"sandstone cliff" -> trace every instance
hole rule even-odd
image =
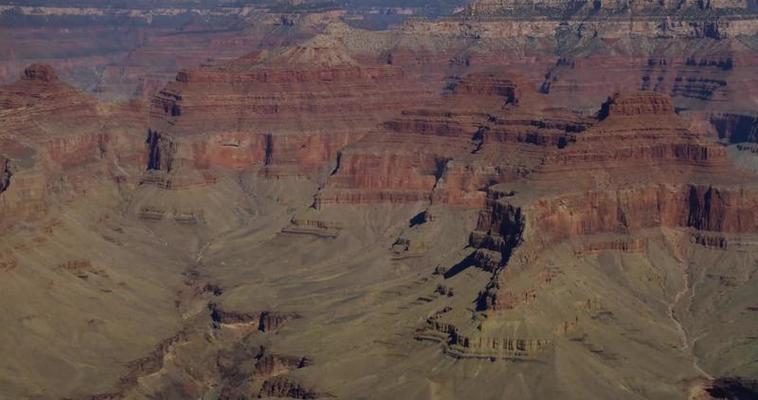
[[[21,79],[14,84],[0,88],[0,123],[4,129],[0,137],[0,153],[4,158],[1,213],[5,222],[11,222],[19,218],[35,218],[45,213],[52,196],[64,201],[94,186],[104,179],[113,183],[135,181],[135,170],[139,168],[143,156],[141,137],[144,124],[139,114],[139,106],[135,104],[111,104],[99,102],[59,80],[54,70],[47,65],[35,64],[25,70]]]

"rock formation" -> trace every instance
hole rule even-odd
[[[16,398],[362,398],[687,398],[704,398],[754,392],[758,190],[755,105],[756,17],[752,3],[735,0],[660,2],[616,1],[584,2],[481,0],[443,19],[410,19],[390,30],[362,30],[354,25],[370,23],[334,4],[273,1],[242,7],[205,2],[191,16],[166,8],[146,14],[141,1],[119,18],[139,22],[131,32],[144,43],[129,54],[123,71],[113,59],[102,60],[116,83],[158,79],[171,70],[171,80],[140,100],[116,103],[99,100],[67,83],[81,59],[62,69],[34,63],[18,73],[19,80],[0,88],[0,290],[7,305],[1,319],[0,344],[14,343],[0,361],[0,393]],[[22,8],[13,15],[71,14],[97,25],[121,13],[94,8],[48,6]],[[371,13],[407,12],[388,2]],[[174,45],[188,51],[180,63],[167,49]],[[185,17],[184,31],[170,24]]]
[[[310,389],[306,388],[289,378],[285,377],[275,377],[265,381],[258,396],[259,398],[274,397],[282,397],[300,399],[316,399],[324,396]]]
[[[16,83],[0,88],[0,100],[3,130],[0,137],[2,145],[0,152],[3,156],[2,191],[3,201],[0,210],[4,222],[10,222],[19,218],[34,218],[45,214],[52,196],[63,200],[73,197],[91,187],[99,185],[98,180],[104,177],[113,183],[134,181],[133,174],[144,156],[138,138],[145,125],[140,116],[140,106],[134,103],[120,104],[101,103],[58,79],[51,66],[36,64],[28,67]]]
[[[330,172],[341,148],[363,137],[378,134],[381,123],[405,104],[422,101],[429,96],[432,88],[423,88],[400,68],[389,65],[356,65],[349,54],[328,38],[318,37],[300,46],[256,61],[242,60],[223,67],[180,72],[175,82],[166,87],[151,103],[151,132],[163,142],[170,141],[174,147],[171,158],[179,171],[182,165],[198,169],[217,167],[240,170],[256,166],[266,176],[298,175],[316,178]]]
[[[9,159],[3,157],[0,161],[0,165],[2,165],[2,175],[0,175],[0,193],[6,191],[10,185],[12,174],[11,163]]]
[[[38,2],[32,5],[16,4],[0,5],[0,19],[4,36],[12,39],[0,46],[0,53],[4,56],[0,66],[0,82],[10,82],[31,62],[42,62],[50,64],[65,78],[80,87],[108,99],[126,99],[136,96],[148,98],[176,74],[176,67],[197,67],[204,64],[228,61],[240,56],[257,47],[273,47],[289,41],[310,37],[325,23],[333,20],[344,14],[342,10],[312,8],[298,12],[295,6],[291,12],[285,7],[275,11],[263,4],[244,7],[221,2],[193,3],[191,10],[184,1],[162,0],[156,3],[146,4],[88,1],[68,5],[54,1]]]

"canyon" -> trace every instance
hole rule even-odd
[[[0,399],[110,399],[385,398],[748,399],[758,396],[758,327],[756,322],[758,277],[758,11],[752,1],[552,1],[396,2],[161,1],[161,7],[142,2],[108,7],[84,0],[74,5],[51,1],[0,1],[1,51],[15,55],[0,62],[0,284],[5,313],[0,316]]]

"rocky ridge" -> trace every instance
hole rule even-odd
[[[47,65],[35,64],[25,69],[23,76],[16,83],[0,88],[0,116],[4,129],[0,139],[4,145],[0,151],[5,158],[4,165],[2,216],[5,223],[25,218],[33,219],[44,215],[49,207],[53,197],[61,199],[71,198],[96,185],[103,178],[111,182],[134,183],[144,152],[139,136],[145,125],[140,113],[140,106],[134,103],[116,104],[101,103],[58,79],[54,70]]]

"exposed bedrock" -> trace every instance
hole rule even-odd
[[[226,67],[183,72],[152,101],[150,128],[132,133],[141,126],[135,117],[137,109],[128,108],[119,130],[86,125],[75,135],[60,135],[53,140],[38,134],[53,163],[68,171],[94,172],[128,182],[130,169],[140,168],[139,182],[171,187],[215,182],[211,169],[218,167],[235,170],[258,167],[264,176],[303,175],[313,178],[327,177],[314,205],[429,201],[469,207],[482,207],[487,186],[537,174],[547,179],[563,180],[563,174],[579,169],[620,170],[646,162],[661,164],[679,162],[709,168],[723,161],[725,150],[688,129],[687,124],[674,114],[671,98],[650,91],[614,95],[604,104],[597,119],[546,106],[532,90],[521,87],[514,78],[497,73],[478,72],[465,75],[442,96],[421,89],[397,66],[359,66],[337,46],[322,63],[311,67],[297,61],[316,57],[305,48],[280,54],[254,67],[232,63]],[[19,84],[34,93],[48,93],[43,101],[35,100],[34,107],[14,121],[14,128],[23,132],[38,115],[54,114],[64,104],[74,116],[69,123],[74,127],[112,113],[106,107],[49,77],[55,74],[44,66],[33,66]],[[6,102],[11,107],[20,107],[28,100],[9,91]],[[370,94],[357,99],[354,94],[358,92]],[[19,179],[20,186],[35,181]]]
[[[23,78],[29,80],[36,80],[40,81],[49,82],[56,81],[58,78],[56,73],[52,67],[48,65],[44,64],[32,64],[24,70],[23,74]]]
[[[180,72],[176,81],[163,90],[153,101],[151,109],[151,132],[147,142],[158,142],[156,138],[170,137],[175,146],[173,157],[175,165],[198,169],[220,167],[234,169],[258,168],[265,176],[304,175],[314,179],[332,173],[315,205],[347,203],[412,202],[429,199],[433,189],[445,172],[447,161],[457,154],[467,154],[471,148],[471,136],[487,116],[486,111],[516,106],[520,97],[518,86],[511,80],[493,73],[478,73],[465,76],[441,100],[433,85],[420,86],[418,80],[406,74],[402,68],[390,65],[368,66],[357,65],[339,46],[322,54],[312,53],[306,43],[301,49],[289,50],[255,66],[231,64],[226,67]],[[148,162],[155,170],[167,151],[153,145]],[[315,58],[319,63],[313,65],[300,62]],[[479,205],[483,197],[480,192],[476,198]],[[429,108],[417,109],[422,104],[430,104]]]
[[[327,186],[317,197],[317,207],[333,204],[404,203],[428,200],[437,179],[434,174],[438,155],[432,151],[428,153],[416,152],[411,149],[402,149],[399,142],[395,154],[386,154],[390,147],[384,148],[377,147],[366,149],[352,148],[341,153],[339,169],[328,180]],[[438,149],[444,154],[449,149]],[[430,143],[427,151],[434,145]]]
[[[286,398],[303,399],[314,399],[326,397],[334,397],[332,395],[320,393],[313,389],[302,385],[292,378],[287,376],[276,376],[265,380],[258,395],[259,398],[266,398],[273,397],[278,398],[282,397]]]
[[[304,132],[303,134],[277,135],[269,133],[251,133],[229,132],[197,137],[177,139],[177,157],[183,160],[189,160],[192,167],[202,169],[217,167],[239,170],[252,167],[260,168],[262,173],[271,177],[291,175],[301,175],[315,178],[326,171],[331,163],[335,160],[340,149],[355,139],[349,132]]]
[[[469,207],[483,206],[486,188],[495,183],[532,179],[572,190],[577,187],[608,186],[610,182],[636,184],[667,179],[674,183],[693,172],[708,174],[727,173],[726,149],[701,132],[692,131],[688,122],[675,114],[672,99],[667,95],[646,91],[623,93],[611,96],[601,108],[596,118],[580,116],[570,112],[543,107],[535,100],[525,99],[517,105],[506,104],[502,95],[478,98],[458,93],[456,89],[439,108],[404,111],[400,117],[384,123],[392,134],[368,138],[349,146],[341,152],[339,164],[318,195],[317,205],[383,202],[412,202],[425,200]],[[476,111],[466,107],[477,103]],[[667,174],[659,174],[665,168]]]
[[[473,246],[482,249],[488,249],[500,253],[494,257],[486,252],[478,252],[475,257],[482,267],[494,271],[498,267],[507,263],[516,247],[521,244],[526,226],[525,216],[521,207],[515,207],[511,204],[495,201],[490,209],[486,209],[481,212],[477,224],[477,230],[472,233],[470,241]],[[494,234],[481,235],[484,227],[490,227],[485,230]]]
[[[513,80],[498,74],[480,72],[466,75],[457,82],[452,84],[452,91],[459,96],[473,96],[486,98],[491,98],[500,99],[503,105],[517,105],[521,96],[519,85]]]
[[[593,234],[631,234],[642,229],[660,227],[691,229],[718,234],[741,234],[758,232],[758,190],[753,187],[719,187],[700,185],[668,185],[660,184],[604,191],[590,191],[527,199],[505,195],[496,188],[491,189],[487,207],[481,213],[476,229],[471,235],[470,244],[477,249],[473,259],[483,267],[496,272],[507,266],[513,255],[518,255],[517,263],[528,264],[539,250],[569,239]],[[500,292],[505,290],[496,277],[480,298],[480,308],[495,309],[508,308],[507,296]],[[723,247],[723,237],[700,237],[696,242],[715,247]],[[629,248],[628,244],[620,243],[617,248]]]
[[[255,376],[267,377],[279,375],[283,372],[307,367],[313,363],[313,360],[307,357],[300,357],[276,354],[264,351],[256,357],[257,359],[254,372]]]
[[[474,207],[482,205],[483,192],[479,191],[493,171],[485,171],[478,166],[458,159],[469,155],[483,139],[476,134],[492,115],[517,106],[520,96],[519,86],[509,77],[496,73],[471,73],[454,82],[440,100],[428,103],[425,107],[404,109],[382,124],[387,133],[367,137],[349,146],[340,153],[339,165],[328,178],[317,198],[317,207],[333,204],[398,203],[429,201]],[[479,172],[488,176],[480,176]]]
[[[631,117],[643,115],[671,115],[674,111],[674,106],[671,98],[652,92],[639,92],[631,94],[617,94],[611,97],[602,105],[598,116],[601,121],[610,116],[618,116]]]
[[[705,133],[691,130],[688,122],[674,113],[671,97],[657,93],[641,91],[614,95],[605,102],[598,113],[599,122],[591,128],[568,138],[566,147],[548,154],[538,169],[548,179],[560,180],[569,175],[582,181],[575,181],[576,186],[587,187],[599,184],[598,177],[606,174],[613,177],[616,185],[624,183],[642,183],[667,179],[678,183],[690,173],[710,175],[733,173],[726,157],[726,148],[716,143]],[[578,175],[571,171],[583,171],[587,173]],[[657,173],[665,169],[665,174]]]
[[[689,131],[687,123],[676,116],[671,98],[654,92],[627,93],[611,97],[597,119],[589,116],[589,107],[579,103],[607,97],[608,84],[589,89],[594,96],[536,95],[535,66],[555,62],[554,54],[548,59],[536,56],[545,48],[535,49],[528,63],[493,58],[491,49],[513,23],[539,37],[556,37],[560,21],[484,19],[463,22],[460,16],[447,20],[409,23],[402,27],[403,34],[450,39],[450,43],[438,43],[445,51],[418,50],[415,42],[390,47],[373,35],[336,23],[311,40],[283,50],[251,55],[221,66],[184,70],[152,100],[150,128],[162,136],[171,137],[176,147],[174,163],[208,171],[216,167],[240,170],[254,167],[264,176],[306,175],[322,184],[315,201],[315,207],[343,204],[433,202],[480,208],[484,201],[486,187],[494,183],[522,178],[538,171],[547,179],[562,179],[563,173],[580,168],[618,171],[652,161],[659,169],[670,163],[686,162],[697,168],[723,162],[726,150]],[[598,52],[585,58],[569,56],[560,57],[561,68],[582,73],[569,80],[569,86],[583,92],[588,76],[606,79],[607,75],[592,72],[606,63],[619,69],[668,67],[671,57],[651,58],[644,45],[630,54],[620,50],[628,45],[628,31],[620,30],[621,20],[601,26],[591,26],[604,35],[593,40],[600,46]],[[707,62],[701,67],[726,72],[726,66],[749,65],[741,53],[724,52],[722,64]],[[476,30],[474,49],[455,51],[462,29]],[[370,56],[356,41],[358,36],[382,50],[382,57]],[[612,87],[626,90],[640,88],[639,74],[623,73],[633,80]],[[697,57],[716,60],[717,44]],[[740,32],[742,21],[730,21],[729,31]],[[490,66],[508,64],[509,76]],[[576,99],[577,104],[563,104],[558,97]],[[424,77],[440,84],[422,85]],[[556,105],[585,112],[561,111]],[[675,66],[686,65],[680,53]],[[643,18],[640,31],[650,22]]]
[[[285,7],[274,11],[262,4],[230,5],[192,3],[191,12],[183,1],[156,3],[152,9],[138,8],[132,3],[116,4],[112,2],[9,4],[0,5],[0,37],[8,38],[0,47],[0,82],[11,81],[28,63],[44,61],[53,65],[62,79],[106,99],[149,98],[173,76],[178,68],[189,68],[208,63],[216,63],[234,59],[253,49],[272,48],[312,36],[326,24],[339,18],[345,12],[337,9],[310,9],[305,12],[287,13]]]
[[[0,157],[0,194],[6,191],[10,185],[11,181],[12,174],[11,161],[1,156]]]
[[[407,76],[402,68],[393,65],[360,64],[339,44],[324,36],[318,36],[312,40],[255,61],[241,59],[221,67],[183,71],[153,99],[151,107],[151,129],[161,135],[170,135],[176,144],[176,159],[195,168],[221,167],[234,169],[257,168],[266,176],[299,175],[317,178],[331,171],[341,149],[365,136],[379,133],[383,122],[400,110],[425,101],[436,95],[434,87]]]
[[[504,359],[514,361],[530,361],[539,360],[543,353],[551,349],[553,342],[553,337],[538,338],[520,337],[516,332],[510,332],[504,335],[491,336],[481,334],[478,329],[473,332],[464,333],[457,325],[446,318],[454,309],[448,306],[434,312],[426,318],[425,326],[416,331],[414,337],[418,340],[438,342],[442,344],[444,353],[452,357],[460,359],[487,359],[491,361],[498,359]]]
[[[132,361],[127,364],[128,370],[127,374],[121,377],[114,391],[106,393],[100,393],[87,397],[88,400],[110,400],[121,399],[127,396],[127,394],[139,386],[139,381],[142,377],[157,373],[163,369],[168,359],[175,356],[177,346],[187,342],[190,334],[186,331],[181,331],[176,334],[159,342],[155,349],[147,355],[141,358]]]
[[[526,301],[510,291],[500,272],[510,264],[526,267],[533,262],[539,251],[567,240],[589,235],[606,234],[629,235],[644,229],[657,227],[680,228],[712,233],[695,237],[696,242],[711,247],[722,248],[728,244],[722,235],[758,232],[758,189],[741,184],[750,179],[729,165],[724,148],[702,133],[691,131],[684,120],[675,115],[671,97],[651,92],[635,92],[611,96],[600,109],[597,124],[579,133],[570,135],[565,146],[546,153],[532,173],[528,174],[528,184],[506,183],[489,187],[487,205],[481,213],[476,230],[471,235],[470,244],[477,249],[472,256],[472,262],[494,273],[492,281],[480,294],[478,304],[479,309],[504,310]],[[605,248],[633,251],[642,244],[618,239],[589,246],[586,251]],[[717,177],[721,185],[687,184],[692,181],[712,181]]]
[[[219,327],[231,325],[248,325],[262,332],[268,332],[276,330],[283,326],[287,322],[291,320],[301,318],[301,316],[295,313],[288,313],[268,311],[245,313],[229,311],[225,311],[214,304],[209,305],[210,316],[214,326]]]
[[[539,354],[550,346],[551,342],[549,339],[535,339],[512,337],[489,337],[474,335],[470,336],[461,334],[454,330],[450,336],[449,343],[445,353],[457,358],[485,358],[490,359],[498,355],[504,358],[514,360],[532,360],[537,358]]]
[[[519,243],[522,230],[526,239],[545,245],[553,244],[571,237],[601,233],[628,233],[636,230],[653,227],[689,227],[699,230],[729,233],[745,233],[758,231],[758,192],[755,188],[733,187],[720,187],[697,185],[653,185],[607,191],[591,191],[540,198],[522,206],[513,205],[508,197],[501,197],[496,188],[491,191],[488,208],[482,211],[472,241],[475,246],[495,250]]]
[[[658,2],[636,1],[606,0],[593,3],[585,3],[575,4],[562,1],[552,0],[524,1],[512,0],[478,0],[469,5],[466,11],[473,15],[497,15],[509,12],[518,12],[525,13],[536,10],[540,12],[552,12],[569,11],[573,8],[575,12],[579,12],[583,9],[592,9],[596,12],[601,12],[605,14],[623,13],[631,10],[641,14],[663,12],[676,12],[682,10],[718,10],[722,9],[733,10],[747,9],[747,3],[743,0],[723,0],[701,1],[692,0],[676,1],[662,1]]]
[[[66,201],[104,181],[117,184],[135,183],[142,167],[143,149],[140,131],[144,132],[145,128],[139,103],[115,104],[100,102],[57,79],[55,71],[47,65],[36,64],[28,67],[19,80],[12,84],[0,87],[0,121],[1,184],[4,200],[0,206],[0,215],[11,216],[2,222],[12,223],[19,218],[33,220],[45,214],[52,196],[56,196],[58,200]]]
[[[256,349],[248,347],[239,342],[217,353],[215,366],[221,378],[222,389],[219,398],[224,399],[248,398],[257,397],[261,392],[261,386],[267,381],[276,377],[286,377],[289,381],[289,373],[296,370],[309,367],[315,363],[310,357],[287,355],[273,352],[265,346],[260,346]],[[289,390],[282,387],[274,388],[273,379],[268,390]],[[291,382],[296,386],[303,386],[292,380]],[[316,394],[315,390],[310,389],[311,394]],[[267,394],[272,397],[275,394]]]
[[[711,116],[710,120],[717,132],[720,139],[724,139],[729,143],[741,143],[745,142],[754,143],[758,143],[758,116],[752,115],[724,113],[722,114],[715,114]]]
[[[145,142],[147,149],[147,164],[146,168],[148,171],[153,170],[170,172],[173,166],[173,159],[176,149],[171,138],[149,129],[147,135]]]

